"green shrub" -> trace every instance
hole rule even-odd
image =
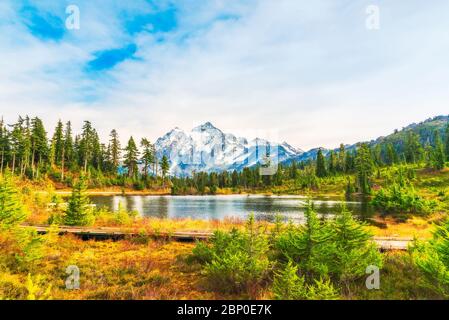
[[[72,194],[68,202],[68,207],[64,219],[64,224],[72,226],[84,226],[93,224],[95,218],[93,212],[89,199],[86,194],[86,180],[82,176],[73,189]]]
[[[0,230],[9,229],[16,226],[25,220],[27,215],[25,210],[22,204],[22,200],[19,192],[13,183],[12,178],[8,177],[0,177]]]
[[[304,225],[289,225],[287,229],[278,236],[274,244],[275,249],[280,260],[284,262],[292,261],[299,265],[300,270],[308,277],[312,277],[318,275],[326,275],[328,272],[328,259],[329,255],[332,251],[329,240],[332,235],[328,222],[320,221],[310,202],[306,208],[305,212],[306,222]]]
[[[330,274],[338,283],[347,285],[350,282],[365,275],[366,269],[369,265],[374,265],[381,269],[383,263],[381,254],[380,254],[376,245],[372,240],[372,236],[365,228],[364,224],[357,221],[349,211],[343,205],[341,212],[337,215],[335,219],[329,222],[331,235],[329,239],[332,250],[328,256],[329,260],[328,268]]]
[[[412,254],[414,262],[426,277],[426,281],[429,287],[445,297],[449,299],[449,218],[444,223],[436,228],[434,232],[433,237],[428,243],[416,242],[412,249]]]
[[[280,300],[334,300],[339,299],[339,295],[330,280],[324,280],[321,278],[318,280],[313,280],[311,284],[307,284],[303,276],[302,277],[298,276],[298,267],[294,265],[290,260],[284,270],[275,275],[273,285],[273,292],[275,299]]]
[[[264,232],[260,230],[255,224],[253,215],[248,220],[245,231],[239,231],[235,229],[230,232],[216,231],[209,244],[199,243],[193,251],[193,258],[204,265],[203,271],[207,279],[207,282],[210,287],[221,292],[233,293],[244,292],[248,293],[255,288],[259,287],[267,277],[271,265],[267,255],[269,248],[268,239]]]
[[[349,283],[363,276],[367,267],[373,265],[382,268],[382,258],[375,244],[371,241],[372,235],[366,231],[364,225],[357,221],[347,209],[343,207],[341,213],[331,220],[320,220],[309,203],[305,213],[306,223],[302,226],[290,226],[278,236],[275,242],[275,248],[280,261],[294,263],[298,267],[299,273],[305,277],[306,283],[311,284],[318,279],[330,279],[337,285],[347,288]],[[320,283],[324,289],[324,284]]]
[[[408,213],[429,213],[435,210],[437,206],[436,202],[433,200],[428,200],[419,195],[410,184],[401,185],[397,183],[393,183],[388,188],[379,190],[375,195],[371,202],[374,207],[389,213],[395,213],[399,212]]]

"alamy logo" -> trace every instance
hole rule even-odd
[[[380,10],[379,6],[375,5],[368,5],[366,9],[366,14],[368,15],[365,22],[366,28],[369,30],[379,30],[380,28]]]
[[[65,25],[68,30],[79,30],[80,28],[80,10],[78,6],[74,5],[68,5],[66,9],[66,13],[68,16],[65,21]]]
[[[80,288],[80,269],[75,265],[71,265],[66,268],[66,274],[70,275],[66,278],[65,285],[66,283],[66,289],[71,290],[75,290]]]
[[[366,274],[370,274],[367,278],[365,283],[368,290],[371,290],[376,289],[376,290],[380,289],[380,271],[378,267],[373,265],[371,265],[366,268]]]

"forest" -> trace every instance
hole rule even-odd
[[[170,161],[165,155],[158,159],[154,145],[149,139],[143,137],[138,145],[132,136],[124,147],[121,146],[118,133],[115,129],[111,130],[109,142],[101,142],[97,131],[89,121],[85,121],[80,134],[73,134],[71,121],[64,124],[59,120],[50,139],[41,118],[19,117],[16,123],[7,125],[1,121],[0,128],[1,172],[8,170],[19,177],[33,181],[49,179],[54,182],[71,187],[80,174],[85,175],[89,188],[101,188],[113,186],[141,190],[164,186],[171,189],[171,194],[215,194],[220,190],[230,189],[233,193],[245,190],[267,190],[293,183],[296,189],[319,189],[320,182],[324,179],[342,177],[347,177],[345,189],[347,193],[371,194],[374,178],[380,176],[380,171],[385,168],[403,165],[414,165],[429,169],[442,170],[449,157],[449,126],[446,118],[442,116],[427,120],[419,128],[397,131],[383,140],[369,143],[360,143],[347,149],[343,143],[337,150],[325,150],[319,148],[315,158],[304,161],[290,161],[290,163],[280,163],[274,176],[261,176],[258,166],[248,167],[240,171],[224,172],[195,172],[189,177],[169,177]]]

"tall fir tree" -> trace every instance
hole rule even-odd
[[[32,156],[33,176],[39,177],[40,169],[44,162],[48,160],[49,151],[48,147],[48,143],[47,134],[44,127],[42,120],[36,117],[31,120],[31,134]]]
[[[64,181],[65,169],[67,164],[70,168],[73,168],[75,162],[74,155],[74,146],[72,134],[71,122],[70,121],[66,123],[64,134],[64,141],[62,150],[61,165],[61,181]]]
[[[161,158],[161,163],[160,163],[162,175],[163,181],[165,181],[166,176],[169,170],[170,166],[168,159],[166,155],[163,155],[162,160]]]
[[[151,164],[154,164],[155,158],[155,151],[154,146],[148,139],[144,138],[141,141],[141,147],[143,148],[142,155],[142,160],[144,164],[144,175],[146,179],[148,177],[148,173]]]
[[[84,226],[92,224],[94,220],[94,216],[90,205],[90,201],[86,193],[87,185],[86,179],[83,174],[75,185],[72,191],[72,194],[68,202],[68,206],[64,218],[64,224],[71,226]]]
[[[127,145],[125,149],[124,162],[125,165],[128,170],[128,175],[129,177],[133,177],[138,174],[138,168],[137,166],[139,154],[136,144],[132,136],[130,138]]]
[[[26,212],[23,206],[21,197],[20,193],[14,185],[12,178],[8,176],[1,176],[0,179],[0,230],[10,229],[18,225],[25,220],[26,216]]]
[[[345,171],[346,153],[345,147],[343,143],[341,143],[339,149],[338,156],[338,160],[337,169],[339,172],[343,172]]]
[[[325,177],[327,174],[325,159],[321,148],[320,148],[317,153],[316,166],[316,176],[319,177]]]
[[[447,125],[446,124],[445,135],[445,146],[446,160],[449,161],[449,121]]]
[[[82,133],[79,142],[79,156],[81,163],[85,174],[87,172],[89,164],[92,159],[94,150],[94,136],[95,132],[90,121],[85,121],[82,129]]]
[[[374,165],[369,146],[365,143],[362,143],[358,149],[355,161],[357,181],[358,183],[359,191],[364,194],[371,194],[371,178],[373,174],[374,170]]]
[[[423,151],[421,144],[419,140],[419,135],[410,130],[407,134],[407,136],[405,142],[405,153],[406,161],[409,163],[416,163],[420,161],[421,161],[422,157]]]
[[[54,164],[60,166],[62,162],[64,146],[65,141],[64,140],[64,131],[63,124],[61,120],[59,120],[55,129],[52,140],[53,152],[52,150]]]
[[[110,160],[112,167],[113,172],[116,173],[118,169],[120,161],[121,155],[121,149],[119,137],[117,131],[113,129],[110,134]]]
[[[434,135],[434,145],[435,143],[433,150],[433,165],[434,169],[441,170],[445,167],[445,163],[446,157],[444,149],[444,146],[441,139],[440,134],[438,130],[435,130]]]

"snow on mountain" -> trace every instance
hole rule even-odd
[[[299,157],[304,151],[294,148],[285,142],[281,143],[272,142],[262,139],[257,138],[250,141],[246,138],[238,137],[229,133],[224,133],[209,122],[203,124],[194,128],[190,132],[186,132],[178,128],[172,130],[156,141],[155,145],[157,156],[160,160],[164,154],[168,157],[170,164],[170,174],[177,175],[189,175],[194,171],[217,172],[228,170],[241,170],[245,167],[249,167],[258,164],[266,164],[269,157],[271,163],[280,163],[292,158]]]

